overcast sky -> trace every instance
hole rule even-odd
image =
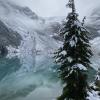
[[[68,2],[68,0],[11,0],[13,1],[20,4],[24,6],[28,6],[35,12],[40,16],[45,17],[60,16],[66,16],[68,12],[68,8],[65,7],[65,6]],[[98,5],[100,5],[100,0],[75,0],[77,11],[80,15],[80,17],[86,16],[89,15],[89,14],[93,8],[94,8]]]

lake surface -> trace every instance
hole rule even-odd
[[[14,57],[10,59],[8,58],[0,58],[0,100],[55,100],[56,97],[60,94],[61,90],[61,85],[57,76],[56,69],[57,65],[55,64],[54,63],[53,59],[45,56],[37,56],[34,60],[34,56],[32,59],[32,56],[27,56],[26,57],[22,57],[23,59],[18,58],[20,57]],[[89,77],[89,81],[90,81],[94,78],[95,72],[93,69],[89,69],[89,73],[88,71]]]

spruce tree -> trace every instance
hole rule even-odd
[[[88,89],[87,76],[86,71],[88,71],[88,67],[92,67],[89,65],[91,64],[90,59],[91,55],[92,57],[91,47],[89,43],[89,39],[88,36],[89,32],[87,30],[84,25],[84,17],[83,22],[80,22],[78,19],[78,14],[76,12],[75,7],[74,0],[69,0],[69,2],[67,6],[71,8],[72,9],[71,13],[69,13],[66,19],[67,19],[65,23],[64,24],[63,28],[61,30],[60,34],[64,35],[63,36],[64,42],[62,47],[57,50],[59,51],[55,52],[55,54],[56,62],[61,65],[60,66],[58,69],[59,75],[64,85],[62,95],[56,100],[87,100],[88,92],[87,94]]]

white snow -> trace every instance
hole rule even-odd
[[[70,40],[72,41],[69,41],[72,48],[73,47],[76,45],[76,44],[74,40]]]
[[[10,45],[10,46],[7,47],[8,51],[7,59],[8,58],[12,58],[19,55],[19,49],[15,48]]]
[[[77,64],[76,66],[81,70],[87,70],[87,68],[81,64]]]
[[[96,80],[100,80],[100,67],[97,72],[96,79]]]
[[[77,37],[75,35],[73,36],[72,37],[68,42],[70,42],[71,47],[72,47],[76,46],[77,42]]]
[[[67,31],[64,35],[64,40],[65,38],[68,34],[68,33]]]
[[[65,56],[67,54],[65,50],[64,50],[60,53]]]
[[[58,58],[54,61],[58,62],[60,59],[61,58]]]
[[[93,91],[88,93],[89,95],[90,96],[86,99],[93,100],[100,100],[100,97],[99,97],[97,92],[96,91]]]
[[[100,75],[97,75],[96,78],[98,80],[100,80]]]
[[[68,62],[72,62],[74,60],[70,57],[67,57],[68,61]]]
[[[76,25],[78,27],[83,27],[81,23],[78,21],[74,21],[74,25]]]
[[[81,70],[87,70],[87,68],[81,64],[77,64],[73,65],[72,69],[73,67],[73,69],[78,68]]]

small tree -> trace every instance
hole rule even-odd
[[[99,97],[100,95],[100,68],[99,68],[96,76],[95,85],[94,90],[95,90],[99,92]]]
[[[56,62],[60,64],[60,68],[59,66],[58,70],[61,79],[64,84],[63,92],[61,96],[57,99],[60,100],[86,100],[88,87],[87,79],[87,75],[86,72],[88,67],[92,67],[90,65],[90,60],[89,60],[92,55],[92,53],[90,49],[88,34],[89,33],[84,26],[84,17],[83,22],[80,22],[78,19],[78,15],[75,10],[75,7],[74,0],[69,0],[69,2],[67,6],[71,8],[72,10],[72,12],[68,14],[67,19],[67,20],[64,25],[60,33],[63,35],[64,40],[63,47],[59,48],[57,52],[55,52],[55,54]]]

